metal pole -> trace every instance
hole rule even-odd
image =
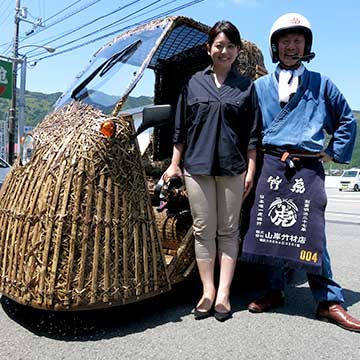
[[[13,42],[13,86],[12,93],[11,106],[9,110],[9,127],[8,131],[9,135],[9,156],[8,160],[11,165],[14,161],[14,149],[15,135],[16,113],[16,97],[17,75],[18,46],[19,34],[19,26],[20,18],[19,20],[20,4],[20,0],[16,0],[15,17],[14,39]]]
[[[24,133],[25,105],[26,101],[25,100],[26,78],[26,74],[27,60],[26,55],[22,55],[23,59],[22,60],[21,66],[20,85],[19,102],[19,106],[18,131],[18,151],[20,152],[21,139]]]

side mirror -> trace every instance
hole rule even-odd
[[[142,122],[139,126],[135,134],[138,135],[147,129],[151,127],[159,127],[171,123],[172,119],[172,114],[171,105],[167,104],[162,105],[157,105],[147,106],[143,108],[143,117]]]

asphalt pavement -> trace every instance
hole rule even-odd
[[[286,305],[272,312],[260,314],[249,313],[246,309],[247,303],[260,294],[263,283],[264,269],[255,271],[247,266],[239,265],[233,285],[232,305],[234,313],[233,318],[221,324],[213,318],[195,321],[191,312],[198,299],[200,286],[196,278],[177,286],[169,293],[135,304],[104,310],[75,313],[61,313],[42,311],[18,305],[3,296],[0,301],[0,359],[20,360],[75,359],[164,359],[168,360],[187,359],[300,359],[304,360],[327,359],[360,359],[360,334],[346,331],[334,325],[315,320],[314,313],[316,307],[304,275],[299,272],[294,273],[287,292]],[[328,187],[327,240],[335,279],[343,286],[346,305],[351,314],[360,318],[360,192],[340,192],[334,187]]]

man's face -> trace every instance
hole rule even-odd
[[[279,37],[278,44],[279,61],[288,67],[292,67],[297,64],[298,60],[292,58],[295,57],[301,57],[304,55],[305,43],[305,38],[303,34],[299,33],[290,33]]]

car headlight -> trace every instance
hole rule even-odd
[[[24,165],[28,163],[31,159],[33,154],[34,146],[34,139],[32,135],[30,134],[28,134],[24,136],[21,143],[21,150],[20,156],[21,154],[21,159],[22,165]]]
[[[116,132],[116,125],[114,121],[110,119],[108,119],[101,123],[100,128],[100,132],[105,136],[109,138],[111,138]]]

